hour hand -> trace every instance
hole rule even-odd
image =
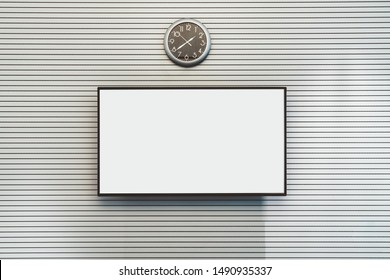
[[[187,38],[186,40],[180,33],[180,37],[185,41],[185,45],[187,43],[191,46],[193,46],[189,43],[189,39],[187,42]]]
[[[180,36],[185,40],[185,43],[184,43],[176,49],[178,50],[188,43],[191,47],[192,45],[189,43],[197,36],[194,36],[187,41],[184,37]]]
[[[192,46],[190,43],[196,36],[194,36],[188,40],[187,43],[191,45]]]

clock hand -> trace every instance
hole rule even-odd
[[[187,42],[184,43],[180,46],[176,49],[178,50],[181,49],[183,46],[187,44]]]
[[[188,40],[187,43],[191,45],[189,46],[193,46],[188,42],[190,42],[197,36],[194,36]]]
[[[184,39],[186,42],[187,43],[191,46],[193,46],[188,42],[191,41],[191,39],[187,41],[180,33],[180,37]]]
[[[186,42],[182,44],[182,45],[177,48],[177,50],[178,50],[188,43],[191,47],[192,45],[189,43],[197,36],[195,36],[191,38],[187,41],[184,37],[182,37]]]
[[[181,35],[179,36],[184,39],[186,43],[185,44],[189,42]],[[190,43],[188,44],[191,46],[192,46]]]

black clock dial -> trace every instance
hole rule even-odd
[[[178,64],[184,66],[192,66],[202,61],[207,55],[210,48],[210,38],[206,28],[202,24],[192,20],[182,20],[177,22],[171,26],[166,35],[165,42],[165,49],[169,57]]]
[[[201,56],[204,52],[206,48],[207,43],[207,39],[203,29],[196,24],[188,22],[177,25],[170,33],[168,39],[170,51],[174,56],[180,60],[185,61],[192,61],[196,59]]]

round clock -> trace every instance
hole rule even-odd
[[[172,61],[179,65],[187,67],[194,66],[203,61],[207,56],[211,47],[211,43],[210,36],[207,29],[203,24],[196,20],[190,19],[181,19],[181,20],[174,22],[168,29],[165,35],[164,42],[165,52]]]

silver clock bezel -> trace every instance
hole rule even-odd
[[[200,22],[196,20],[188,18],[183,18],[171,24],[171,25],[167,30],[164,37],[164,48],[167,55],[173,62],[181,66],[188,67],[194,66],[202,62],[208,55],[210,51],[211,47],[211,40],[210,35],[207,28]],[[195,24],[199,26],[204,31],[207,41],[206,47],[204,52],[196,59],[192,61],[187,62],[179,59],[174,56],[170,51],[168,43],[169,35],[174,28],[178,25],[183,23],[187,23],[187,22]]]

